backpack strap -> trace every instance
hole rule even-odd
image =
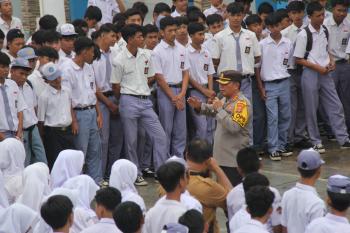
[[[326,26],[324,25],[322,25],[323,28],[326,35],[327,43],[329,39],[329,32]]]
[[[307,37],[306,50],[304,57],[305,61],[307,59],[312,48],[313,41],[312,34],[308,26],[303,29],[307,32],[306,33]]]
[[[31,88],[32,90],[33,88],[33,84],[31,83],[32,82],[27,79],[26,82]]]

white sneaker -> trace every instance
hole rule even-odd
[[[325,153],[326,151],[323,145],[321,144],[317,144],[313,146],[313,149],[321,154]]]
[[[144,180],[145,179],[141,176],[137,176],[137,178],[135,182],[135,185],[138,186],[144,186],[148,185],[148,182]]]

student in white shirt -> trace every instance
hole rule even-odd
[[[214,38],[215,35],[224,29],[223,20],[222,16],[221,16],[217,14],[210,14],[206,19],[206,23],[208,27],[208,30],[209,32],[205,34],[205,40],[203,44],[204,47],[209,50],[212,55],[213,51],[212,53],[213,48],[213,43],[215,43]]]
[[[266,17],[265,23],[270,32],[269,36],[259,42],[262,51],[260,72],[256,75],[259,90],[261,98],[265,100],[267,123],[267,146],[270,159],[274,161],[280,161],[282,156],[288,156],[292,155],[292,151],[287,151],[287,139],[291,113],[290,108],[290,83],[289,79],[290,75],[287,70],[288,61],[291,55],[292,45],[290,40],[282,36],[281,32],[281,17],[276,13],[272,13]]]
[[[222,16],[223,17],[225,12],[226,6],[226,4],[222,2],[224,1],[222,0],[210,0],[211,6],[203,12],[206,17],[213,14],[218,14]]]
[[[103,232],[107,233],[122,233],[117,227],[113,219],[113,212],[116,207],[120,204],[122,199],[121,194],[116,188],[111,187],[107,187],[97,191],[95,197],[96,204],[95,211],[98,218],[99,222],[81,231],[81,233],[99,233]]]
[[[25,45],[24,36],[24,34],[18,29],[10,29],[6,36],[7,44],[6,49],[3,49],[3,50],[9,57],[11,61],[12,62],[17,56],[18,51]]]
[[[113,16],[116,14],[121,12],[122,13],[125,11],[126,7],[124,1],[125,0],[89,0],[88,2],[88,6],[95,6],[101,9],[102,15],[101,24],[110,23],[112,23]]]
[[[187,30],[188,24],[188,18],[185,16],[177,16],[179,17],[175,17],[176,23],[177,24],[176,37],[175,43],[176,43],[185,47],[189,47],[188,46],[190,43],[190,38]]]
[[[345,176],[339,175],[334,175],[328,178],[327,191],[328,196],[327,201],[330,211],[325,217],[315,219],[306,227],[305,233],[326,233],[330,232],[335,233],[350,233],[350,226],[349,221],[346,216],[350,205],[350,178]]]
[[[92,32],[96,31],[97,24],[102,20],[102,13],[100,9],[96,6],[89,6],[86,10],[84,15],[84,19],[87,23],[88,27],[88,33],[87,35],[90,39],[91,37]]]
[[[47,46],[53,48],[58,52],[60,51],[61,47],[60,40],[61,36],[59,32],[55,31],[44,31],[42,36],[42,40],[43,46]]]
[[[163,2],[157,2],[159,3],[155,4],[153,11],[153,25],[157,26],[159,29],[159,25],[157,25],[157,21],[159,23],[158,17],[159,18],[161,16],[170,16],[171,14],[171,9],[168,4],[167,4]]]
[[[142,25],[143,23],[143,16],[141,12],[137,9],[133,8],[130,8],[124,12],[125,20],[125,24],[133,24]]]
[[[159,113],[159,118],[167,136],[167,153],[176,156],[182,157],[185,150],[186,140],[186,120],[185,99],[189,78],[189,64],[185,49],[184,47],[175,43],[175,39],[177,26],[175,19],[168,16],[164,18],[160,21],[161,33],[163,40],[157,45],[152,54],[151,60],[158,86],[157,93]]]
[[[301,178],[299,182],[297,182],[296,186],[285,192],[282,198],[282,215],[281,222],[284,232],[293,233],[297,233],[304,232],[307,225],[314,219],[324,216],[326,208],[323,200],[319,197],[315,188],[315,184],[319,178],[321,173],[321,167],[324,162],[321,158],[319,153],[311,148],[307,150],[304,150],[299,153],[297,161],[298,170],[300,174]]]
[[[171,14],[171,16],[174,17],[182,16],[186,15],[187,8],[188,4],[188,0],[173,0],[172,3],[173,1],[173,6],[175,7],[174,11]]]
[[[274,9],[272,5],[268,2],[264,2],[260,4],[257,11],[258,16],[262,19],[262,23],[263,27],[262,37],[264,38],[268,36],[270,32],[268,28],[266,27],[265,22],[265,21],[269,14],[272,14],[274,11]]]
[[[181,215],[187,211],[186,207],[180,203],[180,198],[182,193],[186,190],[186,186],[188,181],[188,175],[185,168],[181,163],[177,162],[167,162],[160,167],[157,171],[157,176],[160,183],[166,192],[166,198],[163,200],[157,202],[147,213],[145,219],[145,223],[144,227],[143,232],[148,233],[161,232],[165,224],[176,223]]]
[[[189,82],[192,87],[189,91],[189,96],[194,96],[198,98],[204,103],[206,103],[213,100],[216,95],[215,91],[213,89],[213,75],[215,71],[210,53],[206,48],[202,46],[204,39],[204,33],[205,29],[203,25],[199,23],[190,23],[188,29],[192,42],[186,49],[186,56],[188,57],[190,66],[190,80]],[[216,126],[212,127],[215,123],[212,117],[208,117],[204,115],[200,115],[191,107],[191,112],[192,118],[194,123],[195,133],[194,137],[199,138],[206,139],[209,143],[213,143],[213,130]]]
[[[73,50],[74,50],[74,42],[77,36],[77,33],[76,33],[73,25],[71,24],[64,24],[60,26],[59,31],[61,35],[60,42],[61,47],[59,51],[59,55],[60,57],[59,62],[59,66],[63,64],[67,59],[71,59],[74,58],[75,54]]]
[[[46,155],[42,140],[40,136],[39,131],[37,126],[38,120],[36,113],[37,109],[37,98],[31,86],[27,81],[28,74],[32,69],[29,64],[28,60],[21,58],[16,58],[11,64],[10,75],[11,73],[11,79],[17,83],[19,90],[22,95],[27,107],[23,112],[23,129],[24,131],[23,138],[26,151],[26,155],[25,166],[37,162],[42,162],[47,163]]]
[[[73,208],[73,204],[71,200],[67,196],[59,195],[54,195],[49,198],[46,202],[44,202],[40,210],[41,216],[44,220],[52,229],[54,233],[69,233],[74,220]]]
[[[127,201],[120,204],[116,207],[113,213],[113,218],[118,228],[124,233],[141,233],[144,222],[144,216],[140,206],[135,203],[131,201]]]
[[[6,35],[10,29],[18,29],[22,31],[23,31],[23,26],[21,20],[18,18],[13,16],[13,12],[12,1],[10,0],[1,0],[0,3],[0,15],[1,13],[0,22],[0,28],[4,33],[6,37]]]

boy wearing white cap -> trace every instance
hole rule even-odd
[[[74,49],[74,42],[78,34],[75,31],[75,27],[71,24],[64,24],[60,26],[59,31],[61,35],[61,36],[60,40],[61,48],[58,53],[59,53],[59,60],[58,65],[60,66],[68,59],[70,59],[74,58],[75,54]]]
[[[42,162],[47,163],[46,155],[42,141],[39,132],[37,125],[38,121],[36,114],[37,102],[37,98],[31,86],[27,81],[27,77],[32,69],[29,64],[28,60],[21,58],[16,58],[11,64],[11,68],[10,72],[12,80],[16,82],[27,106],[27,108],[23,110],[23,128],[24,132],[23,137],[25,149],[26,153],[25,166],[37,162]]]
[[[62,150],[69,149],[75,149],[73,142],[73,134],[76,134],[77,130],[77,123],[75,118],[75,114],[73,114],[71,102],[71,94],[67,88],[61,86],[61,72],[53,62],[49,62],[42,67],[42,73],[45,79],[48,84],[38,99],[38,111],[39,127],[44,139],[44,145],[46,150],[49,169],[51,169],[58,155]]]
[[[324,162],[321,158],[319,153],[312,149],[300,151],[300,153],[297,160],[298,168],[301,178],[299,182],[297,182],[296,186],[285,192],[282,199],[282,217],[281,222],[284,232],[293,233],[300,233],[304,232],[307,225],[313,220],[320,217],[323,217],[326,211],[325,205],[322,199],[318,195],[314,185],[319,178],[321,173],[321,167]]]
[[[327,193],[328,194],[327,203],[330,208],[330,212],[325,217],[319,218],[311,222],[307,227],[305,232],[310,233],[326,233],[330,232],[335,233],[350,233],[350,226],[349,221],[346,217],[347,211],[350,205],[350,178],[345,176],[339,175],[334,175],[328,178]]]

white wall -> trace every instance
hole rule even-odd
[[[64,0],[40,0],[40,10],[41,16],[48,14],[54,15],[57,19],[60,25],[66,22],[65,12],[64,5]]]

